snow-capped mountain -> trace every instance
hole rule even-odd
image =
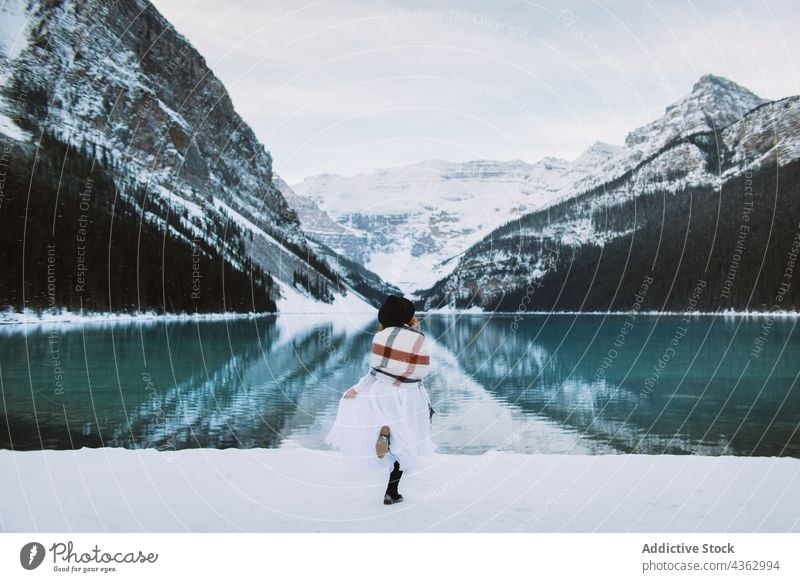
[[[585,178],[574,183],[574,193],[588,190],[606,181],[617,178],[633,168],[668,144],[691,135],[719,130],[741,119],[746,114],[766,101],[733,81],[707,73],[699,79],[689,94],[666,108],[664,116],[629,133],[625,140],[625,146],[593,168]]]
[[[626,148],[638,149],[647,155],[675,140],[693,134],[722,129],[739,120],[751,110],[767,101],[757,96],[747,89],[730,80],[711,74],[706,74],[694,85],[690,94],[666,108],[665,115],[655,121],[629,133],[625,141]]]
[[[453,163],[436,160],[349,177],[327,174],[310,177],[292,187],[300,196],[289,204],[297,210],[301,222],[316,225],[324,220],[325,227],[311,230],[311,236],[364,264],[369,268],[409,292],[429,287],[454,269],[457,256],[503,223],[558,201],[592,189],[629,171],[675,140],[728,126],[766,101],[732,81],[713,75],[704,75],[695,85],[690,94],[667,108],[663,117],[633,131],[627,136],[624,147],[597,142],[572,161],[548,157],[534,164],[521,161],[502,162],[481,160],[464,163]],[[675,154],[687,156],[682,162],[694,167],[701,162],[689,151]],[[331,219],[339,224],[340,229],[332,228]],[[697,177],[687,173],[690,182]],[[328,216],[321,220],[320,210]]]
[[[147,0],[109,3],[98,0],[49,2],[9,0],[2,4],[2,43],[0,47],[0,131],[22,148],[38,142],[42,136],[70,146],[78,154],[103,162],[118,189],[116,201],[142,220],[187,245],[202,241],[203,255],[209,260],[218,255],[233,268],[245,273],[252,265],[279,283],[269,293],[280,303],[279,287],[320,301],[335,301],[357,285],[370,296],[365,280],[348,269],[342,270],[315,251],[299,224],[297,216],[273,181],[271,156],[236,111],[224,86],[207,67],[204,59]]]
[[[800,204],[800,96],[767,102],[731,82],[708,75],[702,78],[689,96],[668,109],[666,118],[632,132],[624,149],[578,185],[593,186],[498,228],[464,253],[452,273],[423,294],[427,308],[476,306],[510,311],[638,309],[642,307],[685,311],[691,298],[705,310],[729,309],[764,310],[800,308],[800,294],[795,287],[781,288],[797,247]],[[675,128],[666,122],[679,110]],[[635,298],[645,296],[644,303],[635,304]]]
[[[311,236],[361,262],[371,270],[409,292],[427,287],[449,272],[455,263],[453,258],[510,217],[523,215],[567,194],[574,183],[585,178],[596,166],[611,158],[620,148],[598,142],[573,161],[549,157],[533,164],[518,160],[505,162],[483,160],[460,163],[431,160],[408,166],[383,169],[349,178],[333,174],[325,174],[311,177],[292,187],[300,196],[289,201]],[[328,217],[341,227],[333,228]],[[327,217],[320,221],[320,209]]]
[[[409,292],[431,286],[435,280],[460,281],[460,274],[447,277],[468,262],[469,251],[494,229],[546,208],[550,216],[555,208],[571,207],[569,201],[580,201],[582,212],[568,212],[566,220],[549,220],[537,235],[562,245],[602,244],[631,232],[632,227],[617,230],[601,228],[591,218],[598,209],[626,203],[642,193],[673,192],[694,187],[716,187],[750,167],[760,167],[776,152],[785,160],[795,159],[793,129],[782,125],[793,123],[792,103],[770,103],[732,81],[710,74],[701,77],[688,95],[667,107],[664,116],[627,134],[624,147],[596,142],[574,161],[546,157],[537,163],[480,161],[457,164],[435,160],[405,167],[385,169],[348,178],[332,174],[315,175],[292,187],[300,196],[291,202],[302,222],[313,214],[303,208],[314,202],[313,220],[319,222],[320,210],[345,230],[323,228],[311,235],[341,252],[353,248],[350,255]],[[784,137],[774,152],[770,146],[777,127]],[[537,260],[535,270],[548,264]],[[502,258],[496,257],[498,264],[506,264]]]
[[[338,249],[341,254],[360,264],[364,264],[367,258],[368,240],[366,234],[349,229],[335,221],[328,213],[321,209],[318,203],[313,199],[298,195],[294,190],[279,177],[275,175],[274,182],[283,195],[290,207],[296,211],[301,222],[303,230],[314,240],[323,242],[333,248]]]

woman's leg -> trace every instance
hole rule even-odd
[[[403,471],[400,470],[399,462],[395,460],[393,468],[389,476],[389,480],[384,498],[384,502],[388,504],[387,499],[391,500],[390,503],[394,503],[403,500],[402,495],[399,494],[398,487]]]
[[[382,459],[389,451],[390,445],[390,427],[386,425],[381,426],[378,438],[376,442],[375,448],[377,457]]]

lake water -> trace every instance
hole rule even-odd
[[[784,456],[800,457],[800,333],[796,319],[698,316],[685,320],[679,316],[527,315],[519,321],[514,316],[430,315],[423,322],[435,365],[427,383],[435,411],[433,430],[439,453],[478,454],[492,449],[530,453],[577,454],[625,453]],[[293,443],[321,449],[342,392],[365,373],[374,319],[286,316],[216,321],[67,324],[0,327],[0,448],[24,450],[106,446],[175,449],[199,447],[280,447]]]

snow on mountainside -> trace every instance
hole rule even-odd
[[[451,259],[492,229],[504,223],[511,217],[529,212],[567,193],[574,182],[583,178],[599,163],[610,158],[619,148],[597,142],[573,162],[548,157],[532,165],[522,161],[501,162],[484,160],[460,163],[431,160],[408,166],[384,169],[348,178],[333,174],[314,176],[292,187],[301,196],[288,201],[298,213],[302,224],[319,224],[317,207],[339,224],[343,231],[312,229],[312,236],[338,251],[361,261],[371,270],[409,292],[427,287],[449,272],[454,263]],[[316,204],[311,210],[303,198]]]
[[[121,197],[151,223],[184,241],[202,240],[209,248],[218,249],[231,264],[244,269],[243,259],[250,258],[260,269],[286,284],[297,286],[298,276],[305,283],[296,290],[312,303],[345,294],[353,281],[315,253],[292,210],[273,181],[271,156],[236,111],[224,86],[207,67],[204,59],[147,0],[111,3],[98,0],[26,3],[21,0],[10,0],[0,10],[0,132],[19,142],[33,142],[44,133],[104,161],[113,172]],[[363,288],[360,293],[380,295],[383,291]]]
[[[636,192],[677,189],[716,182],[718,177],[709,165],[706,153],[690,141],[667,147],[689,137],[721,130],[742,119],[746,114],[768,102],[730,80],[709,74],[701,77],[687,96],[667,107],[664,116],[629,133],[623,147],[596,142],[574,161],[546,157],[533,165],[525,162],[476,161],[458,164],[435,160],[398,168],[383,169],[349,178],[333,174],[315,175],[292,187],[301,197],[290,202],[302,220],[318,221],[320,209],[346,230],[332,234],[322,231],[312,234],[340,252],[349,252],[384,278],[396,282],[408,292],[425,288],[454,271],[462,253],[500,225],[529,213],[569,199],[613,181],[635,170],[634,181],[621,188],[608,188],[598,199],[598,204],[629,199]],[[551,233],[560,232],[565,243],[601,242],[624,232],[596,232],[581,218],[551,227]],[[312,212],[304,208],[310,201],[317,203]]]
[[[10,60],[16,57],[21,52],[27,39],[27,30],[28,14],[25,0],[8,0],[0,5],[0,89],[7,83],[10,73]],[[19,127],[15,118],[9,116],[6,112],[13,109],[13,105],[9,103],[0,90],[0,133],[16,140],[30,140],[30,135]]]
[[[753,111],[721,132],[724,158],[723,179],[763,165],[772,162],[782,166],[800,158],[800,96],[795,96],[768,103]]]

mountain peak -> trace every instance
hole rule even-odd
[[[742,86],[726,78],[711,74],[705,74],[694,84],[691,93],[667,107],[663,117],[630,133],[625,140],[626,146],[649,151],[654,151],[671,141],[694,133],[719,130],[739,120],[750,111],[766,101]]]
[[[584,159],[590,157],[609,157],[617,153],[621,148],[621,146],[611,144],[601,141],[595,141],[581,153],[578,159]]]
[[[754,95],[749,90],[729,79],[709,73],[708,74],[702,75],[692,88],[692,93],[707,90],[713,90],[719,88],[728,91],[742,92],[750,95]]]
[[[694,85],[690,94],[666,108],[667,115],[673,109],[685,110],[693,108],[700,108],[713,117],[718,130],[722,124],[727,125],[739,119],[752,109],[766,101],[744,87],[729,79],[711,74],[705,74]]]

